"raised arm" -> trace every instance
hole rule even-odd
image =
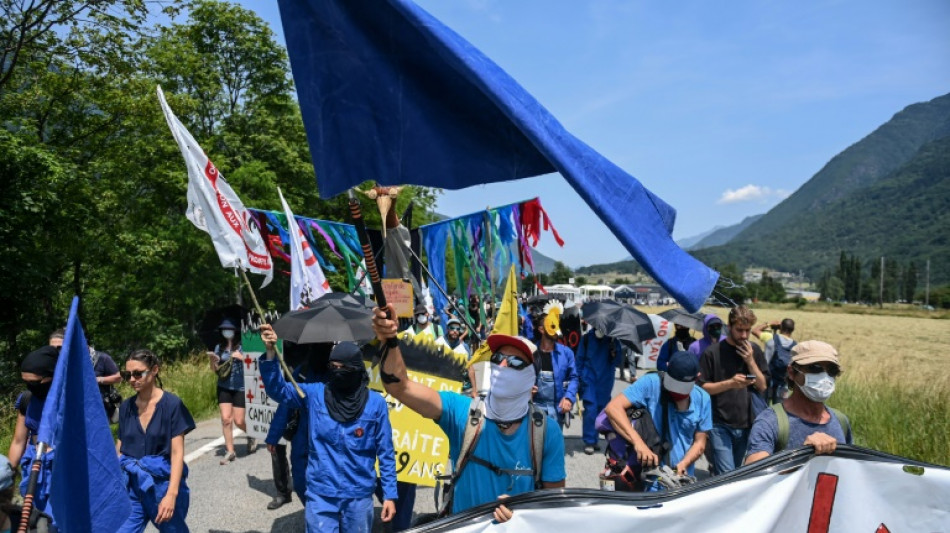
[[[392,375],[399,381],[392,383],[387,383],[384,379],[384,387],[389,394],[414,411],[427,418],[438,421],[442,413],[442,403],[441,398],[435,390],[409,379],[406,367],[399,346],[389,347],[388,357],[381,364],[381,373],[387,373]],[[377,337],[383,345],[390,338],[395,338],[398,332],[398,325],[395,320],[386,318],[386,312],[378,308],[374,309],[373,327]],[[390,316],[397,316],[394,309],[390,303],[387,307]]]
[[[267,394],[280,404],[285,404],[291,408],[304,408],[306,399],[300,398],[293,386],[285,380],[276,357],[276,345],[278,338],[271,325],[263,324],[260,328],[261,339],[265,343],[266,351],[265,355],[260,358],[259,365],[261,375]]]

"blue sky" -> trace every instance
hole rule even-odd
[[[572,133],[631,174],[678,211],[674,238],[685,238],[768,210],[814,175],[831,158],[872,131],[906,106],[950,92],[950,2],[943,0],[888,1],[856,0],[801,2],[750,1],[718,2],[699,1],[653,2],[631,0],[418,0],[419,4],[492,58],[548,108]],[[618,260],[629,254],[559,174],[446,192],[439,200],[438,211],[450,217],[539,195],[566,244],[560,249],[549,235],[543,236],[539,250],[574,267]],[[283,43],[276,3],[266,0],[240,0],[269,22]]]

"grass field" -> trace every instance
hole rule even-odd
[[[789,307],[754,309],[760,322],[792,318],[797,323],[793,338],[799,341],[814,339],[825,341],[837,347],[845,372],[838,381],[836,391],[828,403],[849,415],[858,445],[941,465],[950,465],[950,321],[932,319],[926,316],[887,316],[878,311],[874,314],[856,314],[847,309],[841,312],[829,306],[816,306],[815,311]],[[704,311],[717,314],[726,321],[728,309],[705,307]],[[664,308],[640,308],[647,313],[660,313]]]
[[[795,340],[819,339],[828,342],[838,349],[845,372],[838,382],[836,392],[828,403],[849,415],[858,445],[932,463],[950,466],[950,321],[929,319],[929,315],[911,316],[890,316],[877,311],[872,314],[855,314],[848,309],[825,306],[807,306],[802,309],[786,306],[755,310],[760,321],[790,318],[796,321]],[[165,388],[182,397],[197,421],[216,415],[215,379],[202,355],[197,355],[186,361],[170,365],[162,370]],[[14,425],[13,407],[8,403],[0,406],[0,452],[7,452]],[[726,319],[728,311],[720,307],[707,310]],[[664,308],[641,308],[648,313],[660,313]],[[122,389],[123,397],[131,395],[130,389]]]

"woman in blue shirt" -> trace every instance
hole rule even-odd
[[[218,374],[217,393],[223,433],[225,441],[225,456],[219,463],[225,466],[236,459],[233,438],[233,426],[237,426],[241,431],[246,431],[245,413],[244,378],[244,365],[238,328],[232,321],[225,319],[218,327],[221,334],[221,339],[212,352],[207,353],[211,360],[211,369]],[[254,438],[247,436],[247,454],[256,452],[256,442]],[[218,371],[230,360],[230,371],[225,373]]]
[[[163,533],[189,532],[185,522],[190,500],[186,483],[187,469],[184,463],[184,435],[195,428],[194,420],[180,398],[162,390],[159,375],[159,360],[151,351],[142,349],[132,353],[125,365],[126,370],[122,374],[137,394],[120,405],[117,448],[121,466],[127,477],[127,486],[132,507],[130,516],[120,529],[120,533],[142,533],[150,520]]]

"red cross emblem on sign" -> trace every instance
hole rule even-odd
[[[246,396],[249,402],[253,402],[253,398],[255,397],[252,391],[248,390]]]
[[[251,356],[245,356],[244,362],[248,370],[250,370],[251,366],[251,365],[253,361],[250,357]]]

